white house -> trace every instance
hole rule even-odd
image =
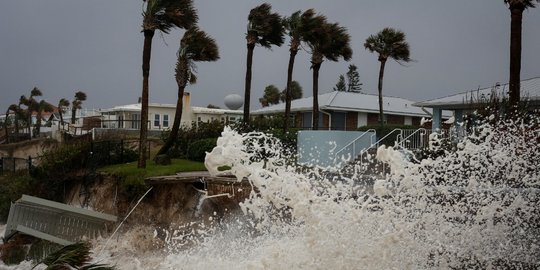
[[[183,99],[183,106],[181,124],[185,126],[197,125],[202,122],[220,121],[224,123],[236,122],[242,119],[243,111],[239,110],[235,110],[217,109],[201,107],[192,107],[190,104],[190,94],[186,92]],[[141,119],[140,115],[141,111],[141,103],[118,106],[108,109],[101,110],[103,128],[139,129]],[[176,110],[176,104],[171,104],[149,103],[148,110],[149,130],[165,130],[172,127]]]

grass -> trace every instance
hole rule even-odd
[[[152,161],[148,159],[146,168],[144,169],[137,168],[137,162],[107,166],[99,169],[100,172],[104,172],[118,177],[121,179],[120,186],[123,191],[128,194],[128,197],[137,196],[145,191],[147,187],[144,181],[145,178],[156,176],[173,175],[179,172],[196,171],[206,171],[206,169],[203,162],[199,162],[182,159],[173,159],[171,165],[164,166],[162,165],[157,165]]]
[[[194,171],[206,171],[206,169],[203,162],[199,162],[182,159],[173,159],[171,165],[164,166],[162,165],[157,165],[149,159],[147,165],[145,169],[141,169],[137,168],[137,161],[133,162],[124,164],[119,164],[104,167],[98,170],[104,172],[117,176],[131,178],[133,177],[143,179],[149,177],[155,176],[172,175],[179,172]]]

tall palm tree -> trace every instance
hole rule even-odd
[[[268,49],[273,45],[280,46],[284,43],[284,29],[280,15],[276,13],[271,13],[271,4],[264,3],[252,9],[248,17],[248,24],[246,37],[247,43],[247,53],[245,85],[244,110],[243,123],[249,123],[250,109],[251,80],[252,76],[252,62],[254,49],[257,44]]]
[[[64,123],[63,114],[66,110],[68,106],[69,108],[70,103],[67,99],[63,98],[59,100],[58,106],[58,110],[60,118],[60,122],[59,129],[62,128],[62,131],[64,128]]]
[[[319,126],[318,83],[320,67],[325,59],[332,61],[338,61],[340,57],[347,61],[351,60],[352,54],[352,50],[350,46],[350,37],[345,27],[343,27],[336,23],[328,23],[325,17],[320,14],[314,22],[314,26],[311,30],[305,37],[305,42],[311,50],[311,68],[313,71],[313,95],[312,126],[313,130],[318,130]]]
[[[78,109],[82,109],[82,102],[86,100],[87,98],[87,96],[85,92],[79,91],[75,93],[74,99],[71,104],[72,105],[71,112],[72,113],[71,118],[71,124],[75,124],[76,118],[76,112]]]
[[[298,52],[305,35],[308,33],[317,21],[315,12],[312,8],[302,13],[299,11],[294,12],[290,17],[285,17],[283,20],[283,24],[286,31],[290,38],[289,50],[290,54],[287,73],[287,81],[284,95],[285,97],[285,106],[284,131],[287,132],[289,123],[292,96],[290,91],[291,87],[293,72],[295,58]]]
[[[536,2],[540,2],[539,0],[504,0],[504,3],[507,4],[511,13],[511,26],[510,49],[510,65],[509,88],[509,102],[513,105],[518,105],[520,101],[520,80],[521,58],[522,24],[522,17],[524,9],[533,8],[536,6]]]
[[[28,98],[24,95],[21,95],[17,106],[16,115],[16,130],[18,130],[18,124],[20,118],[23,123],[23,126],[26,122],[26,126],[28,129],[28,131],[30,135],[31,123],[31,119],[30,106],[30,102]],[[25,110],[21,107],[22,105],[27,106],[27,109]],[[23,127],[23,131],[24,133],[24,129]]]
[[[175,75],[178,88],[178,95],[175,116],[171,131],[165,143],[158,152],[157,155],[166,154],[173,145],[177,138],[182,116],[184,91],[187,84],[192,84],[196,83],[195,69],[195,62],[207,61],[206,62],[219,60],[219,52],[218,47],[214,39],[210,37],[203,31],[195,27],[193,27],[184,33],[184,35],[180,42],[180,47],[177,54],[178,58],[175,70]]]
[[[149,76],[152,42],[153,37],[156,30],[160,31],[167,34],[175,27],[187,29],[195,25],[198,20],[198,16],[192,0],[143,0],[146,4],[146,9],[143,13],[143,20],[142,31],[144,35],[143,60],[142,68],[143,78],[141,101],[141,119],[139,145],[139,153],[138,168],[146,168],[146,140],[148,125]]]
[[[45,112],[53,112],[53,106],[49,103],[44,100],[41,100],[41,101],[37,103],[36,108],[37,115],[36,126],[36,136],[38,136],[40,135],[40,131],[42,120],[42,113]]]
[[[367,38],[364,47],[371,52],[375,52],[379,54],[378,59],[380,62],[380,66],[378,86],[379,106],[379,122],[381,126],[384,125],[383,98],[382,94],[384,71],[386,63],[389,58],[393,59],[400,64],[406,63],[412,61],[410,55],[409,44],[407,43],[405,35],[402,31],[391,28],[385,28],[378,33]]]

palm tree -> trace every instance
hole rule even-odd
[[[511,26],[510,49],[510,65],[509,88],[509,101],[511,105],[518,105],[520,101],[520,75],[521,63],[522,19],[523,11],[529,8],[533,8],[536,6],[535,2],[540,2],[539,0],[504,0],[504,3],[507,4],[511,13]]]
[[[30,109],[29,110],[30,103],[29,99],[24,95],[22,95],[19,99],[16,112],[16,131],[18,131],[18,124],[19,118],[22,119],[23,124],[23,126],[25,121],[30,135],[31,123],[31,113],[29,113]],[[28,110],[23,110],[23,108],[21,108],[21,105],[27,106]],[[24,127],[23,130],[24,132]]]
[[[245,85],[244,109],[243,122],[249,124],[250,106],[251,83],[252,73],[252,66],[253,52],[256,44],[268,49],[273,45],[280,46],[284,43],[284,29],[280,15],[276,13],[271,13],[271,5],[264,3],[252,9],[248,17],[248,24],[246,37],[247,43],[247,53]]]
[[[326,18],[320,14],[314,24],[314,26],[310,32],[306,34],[305,41],[310,49],[311,51],[311,67],[313,71],[313,97],[312,126],[313,130],[317,130],[319,126],[318,85],[319,71],[323,61],[327,59],[331,61],[338,61],[340,57],[347,61],[351,60],[352,54],[352,50],[350,46],[350,37],[345,27],[340,26],[336,23],[327,23]]]
[[[9,113],[11,110],[14,114],[14,118],[15,134],[18,134],[17,114],[18,107],[17,104],[11,104],[8,108],[6,112],[6,116],[4,124],[5,133],[6,137],[6,143],[9,143],[9,134],[8,123]]]
[[[86,100],[87,98],[87,94],[81,91],[79,91],[75,93],[74,99],[71,104],[72,104],[71,113],[72,113],[71,120],[71,124],[75,124],[76,118],[76,110],[78,109],[82,109],[82,102]]]
[[[68,106],[69,108],[70,103],[67,99],[63,98],[59,100],[58,106],[58,110],[60,118],[60,122],[59,129],[62,128],[62,130],[64,129],[64,125],[63,114],[67,108]]]
[[[38,136],[40,135],[40,131],[42,119],[42,112],[53,112],[53,110],[54,110],[52,105],[44,100],[41,100],[36,106],[37,117],[36,126],[36,136]]]
[[[405,35],[402,31],[391,28],[385,28],[378,33],[367,38],[364,47],[371,52],[375,52],[379,54],[378,59],[380,62],[380,66],[378,86],[379,106],[379,122],[381,126],[384,125],[383,98],[382,94],[384,71],[386,62],[389,58],[393,59],[400,64],[406,63],[411,61],[410,56],[409,44],[405,41]]]
[[[149,80],[150,65],[152,41],[155,31],[158,30],[167,34],[175,27],[187,29],[193,26],[197,23],[198,19],[197,13],[192,0],[142,0],[147,3],[146,9],[143,13],[143,20],[142,31],[144,35],[143,60],[142,69],[143,77],[143,81],[141,101],[141,119],[139,145],[139,153],[138,168],[146,168],[146,139],[148,126],[147,124],[148,120]]]
[[[302,14],[301,11],[296,11],[289,17],[285,17],[283,20],[283,24],[286,31],[290,38],[290,54],[288,66],[286,87],[285,92],[285,107],[284,130],[287,133],[289,122],[290,114],[292,97],[290,92],[294,65],[295,58],[299,50],[300,44],[304,41],[304,37],[311,29],[318,20],[314,10],[313,9],[309,9]]]
[[[39,265],[43,264],[47,266],[46,270],[47,269],[70,269],[103,270],[112,270],[116,269],[116,267],[103,264],[92,264],[88,263],[92,260],[91,253],[91,244],[87,242],[78,242],[73,244],[65,246],[58,250],[50,254],[44,259],[37,264],[31,269],[33,269]]]
[[[158,152],[157,155],[161,155],[167,153],[169,149],[173,146],[174,142],[177,138],[182,116],[184,91],[187,84],[192,84],[196,83],[196,77],[194,73],[195,62],[207,61],[206,62],[219,60],[219,52],[218,47],[214,39],[208,36],[204,31],[200,30],[196,27],[192,27],[186,32],[181,40],[175,72],[176,81],[178,86],[178,95],[175,116],[171,131],[165,143]]]

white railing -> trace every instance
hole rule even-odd
[[[352,158],[356,155],[356,145],[358,141],[371,132],[373,132],[373,134],[371,134],[370,140],[370,144],[373,144],[374,139],[376,136],[376,130],[374,129],[370,129],[366,131],[361,135],[337,151],[334,157],[334,161],[337,161],[339,157],[343,157],[345,153],[344,152],[352,146],[352,152],[347,152],[347,155]],[[341,158],[338,160],[343,160],[343,158]]]
[[[427,146],[429,141],[429,136],[432,132],[431,130],[427,130],[424,128],[420,128],[418,129],[409,129],[403,130],[402,137],[398,142],[398,145],[402,148],[413,150],[419,149],[423,148]]]

